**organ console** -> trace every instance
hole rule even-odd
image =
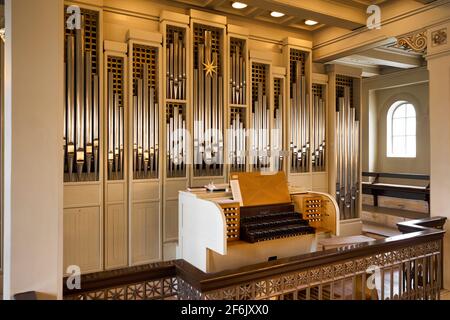
[[[225,191],[213,192],[206,188],[196,188],[180,192],[179,199],[179,238],[178,257],[184,259],[204,272],[216,272],[241,267],[279,258],[285,258],[315,251],[317,246],[317,239],[339,234],[339,209],[334,197],[325,193],[305,191],[300,187],[288,186],[285,174],[281,172],[271,174],[255,172],[253,173],[233,173],[230,177],[230,186]]]

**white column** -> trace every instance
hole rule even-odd
[[[5,8],[6,26],[5,63],[5,107],[4,216],[4,299],[10,299],[14,294],[29,291],[37,291],[38,297],[49,298],[62,298],[62,244],[63,156],[63,108],[64,104],[63,57],[64,48],[63,35],[63,0],[6,0]]]
[[[447,232],[444,241],[444,287],[450,290],[450,204],[449,200],[450,190],[450,41],[449,37],[450,23],[433,28],[428,31],[428,54],[427,58],[428,62],[429,78],[430,115],[431,173],[431,216],[444,216],[448,218],[445,228]],[[445,35],[447,38],[441,42],[439,37]]]

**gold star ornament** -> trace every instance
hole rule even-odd
[[[217,74],[217,72],[218,66],[216,64],[214,60],[212,62],[208,60],[206,63],[203,63],[204,69],[205,73],[206,71],[206,76],[208,76],[208,75],[212,77],[214,72],[215,73]]]

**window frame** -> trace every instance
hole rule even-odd
[[[387,115],[387,139],[386,157],[391,158],[409,158],[409,159],[417,157],[417,113],[416,106],[412,103],[406,100],[399,100],[393,103],[392,103],[388,110]],[[395,113],[400,107],[405,105],[409,105],[413,107],[414,113],[415,132],[414,135],[407,135],[407,119],[412,117],[408,117],[405,113],[405,117],[399,118],[405,121],[405,131],[404,135],[396,136],[397,137],[403,137],[405,144],[405,152],[401,154],[395,153],[393,149],[394,139],[394,132],[393,128],[394,118]],[[413,152],[408,152],[407,145],[407,137],[411,137],[414,136],[415,142],[415,146]]]

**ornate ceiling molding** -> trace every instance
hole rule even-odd
[[[407,35],[403,36],[397,37],[397,42],[394,46],[394,47],[409,51],[411,51],[419,53],[425,53],[427,49],[427,31],[420,31],[422,32]]]
[[[442,45],[447,44],[447,29],[445,28],[439,30],[433,31],[431,35],[431,39],[432,45],[433,47]]]

